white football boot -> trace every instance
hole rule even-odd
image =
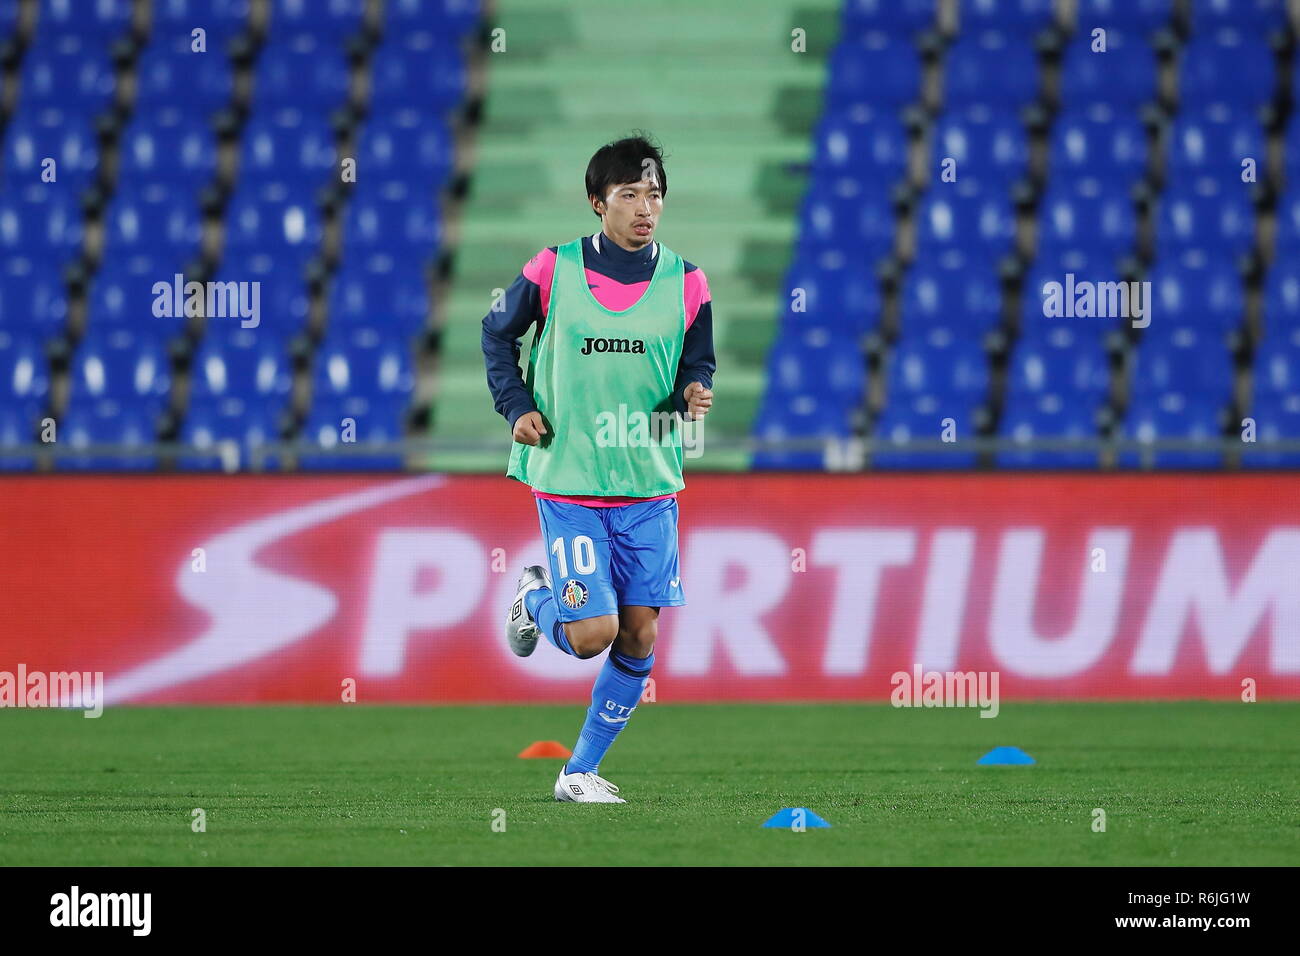
[[[566,773],[563,765],[554,788],[555,800],[563,802],[617,803],[627,803],[624,799],[617,796],[620,788],[592,772],[578,773]]]
[[[524,599],[527,593],[540,587],[549,587],[550,583],[546,569],[541,566],[527,566],[518,580],[518,589],[509,611],[506,626],[506,637],[511,650],[516,656],[525,657],[533,654],[542,631],[528,610]]]

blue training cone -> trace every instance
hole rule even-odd
[[[783,808],[768,819],[762,824],[763,828],[797,829],[796,824],[800,824],[805,828],[819,827],[826,828],[832,827],[829,823],[807,808],[798,808]]]
[[[1001,746],[995,748],[977,760],[977,765],[994,766],[1019,765],[1032,765],[1036,763],[1035,759],[1018,747],[1010,746]]]

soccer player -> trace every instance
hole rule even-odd
[[[605,145],[590,159],[584,180],[591,209],[601,221],[601,231],[535,254],[506,292],[503,311],[490,311],[483,321],[482,346],[496,410],[510,423],[514,441],[506,474],[532,487],[550,567],[525,567],[507,617],[506,639],[515,655],[530,656],[542,635],[562,652],[584,660],[610,649],[593,685],[592,699],[571,758],[559,773],[553,792],[559,801],[623,803],[618,787],[598,775],[599,764],[637,706],[652,669],[659,608],[685,604],[678,562],[676,493],[683,488],[681,419],[701,420],[712,406],[713,347],[710,297],[705,273],[653,239],[663,213],[667,182],[660,149],[638,135]],[[520,339],[537,322],[526,378],[519,373]]]

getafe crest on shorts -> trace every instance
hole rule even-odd
[[[571,609],[577,609],[585,605],[588,599],[588,589],[582,582],[575,579],[565,581],[560,591],[560,596],[565,606]]]

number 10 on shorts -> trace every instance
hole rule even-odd
[[[593,540],[588,536],[580,535],[573,538],[571,546],[574,573],[584,575],[596,571],[596,558]],[[557,563],[560,577],[566,577],[570,574],[563,537],[557,537],[550,550]]]

